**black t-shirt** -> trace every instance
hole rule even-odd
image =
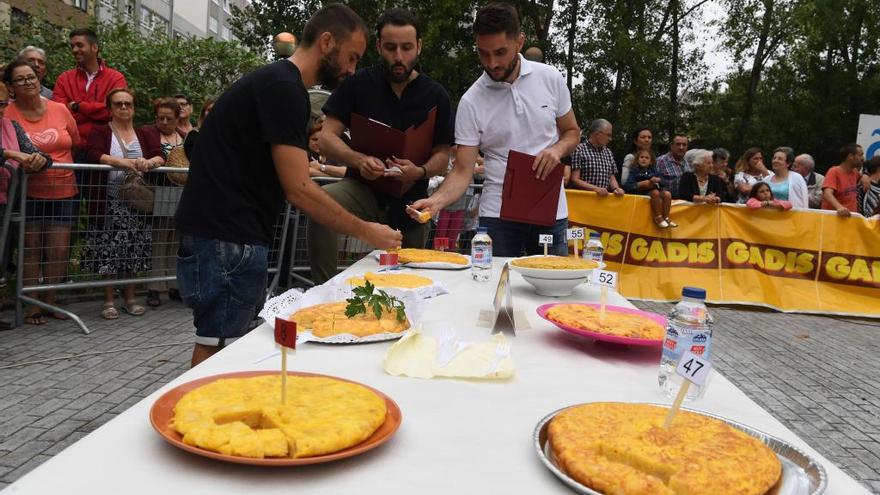
[[[379,121],[399,130],[422,124],[432,108],[437,107],[433,145],[451,145],[454,141],[454,128],[449,97],[445,89],[438,83],[421,73],[406,85],[399,99],[386,79],[384,66],[380,64],[359,70],[352,76],[346,79],[334,92],[323,107],[323,112],[338,118],[344,125],[349,126],[352,112]],[[377,194],[380,204],[385,204],[401,202],[407,203],[427,197],[427,180],[420,180],[400,199]],[[409,217],[402,212],[401,220]],[[399,223],[390,218],[392,225]]]
[[[285,198],[271,156],[271,144],[292,145],[308,151],[307,127],[310,110],[309,98],[298,68],[286,59],[267,65],[248,74],[233,84],[217,101],[199,132],[197,145],[193,151],[189,176],[175,217],[178,230],[197,236],[247,244],[270,244],[274,235],[273,227],[277,221]]]

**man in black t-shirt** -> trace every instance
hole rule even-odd
[[[175,219],[181,235],[177,273],[180,292],[185,303],[193,309],[196,340],[192,363],[196,365],[245,332],[265,295],[267,276],[267,252],[285,199],[333,230],[358,237],[369,244],[386,249],[400,246],[401,235],[384,225],[366,222],[347,212],[309,178],[307,131],[310,107],[306,88],[320,83],[331,88],[353,72],[366,47],[367,29],[360,17],[349,8],[340,4],[330,4],[316,12],[305,25],[301,44],[290,58],[269,64],[246,75],[232,85],[217,101],[200,131],[199,142],[192,157],[190,172]]]
[[[377,49],[384,63],[361,70],[345,81],[330,97],[323,109],[327,116],[320,137],[321,152],[329,158],[348,165],[349,173],[342,181],[325,186],[324,190],[349,211],[363,219],[387,224],[403,232],[403,246],[422,248],[426,242],[429,225],[415,222],[406,214],[406,205],[427,196],[427,178],[445,172],[454,135],[449,97],[445,89],[436,82],[415,70],[422,45],[415,16],[404,9],[392,9],[382,14],[377,24]],[[401,131],[424,123],[430,111],[436,107],[432,154],[425,163],[416,163],[396,157],[384,161],[352,149],[341,137],[345,129],[350,126],[352,113],[381,122]],[[313,281],[322,283],[336,274],[338,246],[338,237],[324,225],[312,222],[309,229],[309,249]],[[399,198],[374,188],[374,180],[386,176],[402,183],[415,184]],[[388,175],[385,170],[395,166],[403,172],[399,175]]]

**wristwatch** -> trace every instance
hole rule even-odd
[[[423,170],[424,174],[423,180],[424,179],[428,179],[429,177],[428,171],[424,165],[419,165],[419,167]]]
[[[326,166],[325,164],[321,164],[320,169],[321,173],[326,173]]]
[[[79,102],[73,102],[71,106],[71,108],[75,114],[79,112]]]

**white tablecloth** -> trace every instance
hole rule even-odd
[[[381,361],[390,343],[342,346],[304,344],[289,359],[291,369],[333,375],[361,382],[385,392],[399,404],[404,418],[398,433],[384,446],[353,458],[321,465],[284,468],[261,468],[223,463],[184,452],[166,443],[152,428],[147,417],[152,404],[165,390],[199,377],[238,370],[278,369],[280,358],[254,364],[274,348],[271,328],[265,324],[201,365],[189,371],[9,486],[7,493],[42,495],[56,493],[117,493],[153,495],[239,493],[270,494],[368,494],[572,493],[539,462],[532,445],[533,428],[543,416],[561,407],[589,401],[666,402],[657,385],[658,350],[605,346],[568,336],[534,314],[537,305],[554,300],[538,296],[518,274],[511,273],[515,311],[525,316],[530,328],[521,329],[513,340],[513,356],[517,370],[514,379],[503,381],[422,380],[386,375]],[[497,259],[491,283],[474,282],[467,271],[421,271],[448,284],[451,293],[428,301],[424,322],[427,333],[451,326],[461,335],[476,340],[488,338],[489,330],[476,325],[481,310],[489,310],[502,260]],[[714,373],[705,398],[692,406],[728,417],[791,442],[815,456],[829,472],[829,494],[850,495],[869,492],[821,456],[719,374]],[[566,300],[598,301],[598,290],[582,285]],[[376,269],[376,263],[370,256],[348,269],[346,275]],[[612,292],[608,304],[631,306],[624,298]]]

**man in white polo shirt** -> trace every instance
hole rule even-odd
[[[564,255],[567,250],[565,238],[568,212],[562,184],[555,225],[549,227],[500,219],[501,199],[508,153],[510,149],[536,156],[533,168],[537,177],[544,180],[555,167],[560,166],[560,159],[573,151],[579,142],[580,131],[572,108],[570,95],[563,77],[556,69],[544,64],[527,60],[520,55],[524,41],[517,12],[513,6],[505,3],[492,3],[477,11],[474,26],[477,50],[484,72],[461,99],[456,116],[455,139],[457,146],[455,165],[439,189],[431,197],[415,202],[407,212],[416,219],[419,211],[429,210],[432,215],[458,199],[466,190],[472,179],[475,162],[480,151],[485,155],[485,180],[479,208],[480,226],[486,227],[493,240],[493,253],[497,256],[511,257],[542,252],[543,247],[538,244],[539,234],[554,234],[553,252]]]

